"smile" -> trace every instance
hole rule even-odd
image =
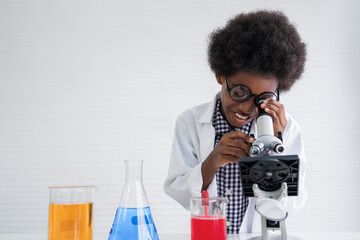
[[[250,117],[248,116],[244,116],[238,113],[235,113],[236,117],[241,120],[243,120],[243,121],[248,119]]]

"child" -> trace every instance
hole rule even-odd
[[[217,81],[221,86],[221,90],[215,97],[211,103],[204,104],[190,109],[181,114],[177,119],[168,174],[163,190],[188,210],[191,196],[200,196],[202,190],[208,190],[210,197],[226,197],[230,200],[226,211],[227,217],[227,233],[252,232],[259,232],[261,227],[259,214],[255,214],[255,208],[256,198],[247,198],[243,196],[238,161],[238,157],[248,157],[251,144],[254,140],[250,135],[257,136],[256,124],[257,108],[254,100],[261,94],[267,92],[276,99],[277,95],[290,89],[303,72],[306,56],[306,48],[295,28],[281,12],[271,11],[259,11],[238,15],[229,21],[225,27],[215,30],[210,36],[208,51],[208,61]],[[303,206],[307,195],[304,183],[306,165],[301,132],[297,123],[285,110],[282,104],[272,98],[262,103],[261,107],[273,117],[274,133],[276,137],[281,131],[285,150],[282,155],[290,155],[297,154],[300,160],[299,193],[297,197],[288,197],[286,209],[290,214]]]

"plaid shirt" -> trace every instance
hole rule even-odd
[[[243,194],[242,186],[239,167],[238,163],[229,163],[223,167],[219,168],[216,174],[217,187],[218,196],[223,197],[227,197],[229,200],[226,211],[227,221],[227,234],[234,234],[239,233],[240,227],[248,205],[248,199]],[[221,113],[220,108],[221,104],[221,100],[218,100],[217,102],[215,111],[213,117],[213,125],[215,129],[215,140],[214,147],[216,146],[224,134],[235,131],[241,131],[248,135],[251,127],[251,122],[240,128],[233,129],[228,123]]]

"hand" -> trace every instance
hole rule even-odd
[[[224,166],[229,163],[237,163],[239,157],[245,157],[249,156],[250,145],[255,139],[251,137],[240,131],[233,132],[224,134],[217,145],[202,164],[201,169],[203,179],[203,183],[202,190],[206,189],[213,179],[218,169],[219,168]]]
[[[206,160],[212,161],[216,168],[222,167],[231,162],[237,162],[239,157],[244,157],[249,155],[250,144],[255,140],[251,137],[240,131],[233,132],[224,134],[217,145]]]
[[[275,100],[271,99],[267,99],[259,106],[264,109],[266,113],[269,113],[273,118],[274,134],[277,138],[278,136],[278,132],[279,132],[283,133],[287,125],[287,121],[283,104],[280,103]]]

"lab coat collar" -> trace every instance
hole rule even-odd
[[[215,106],[218,99],[220,99],[220,93],[222,92],[218,92],[210,103],[205,111],[199,119],[199,122],[202,123],[207,123],[212,124],[213,116],[215,110]]]

